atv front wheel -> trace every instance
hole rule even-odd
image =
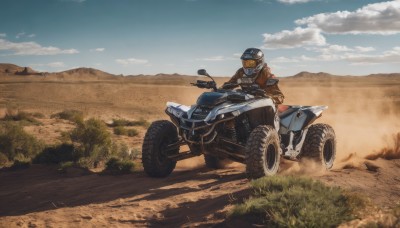
[[[308,130],[302,150],[302,156],[307,158],[311,158],[312,160],[316,161],[321,164],[327,169],[332,168],[336,153],[336,140],[335,133],[332,127],[326,124],[315,124],[310,126]]]
[[[164,120],[160,120],[152,123],[148,129],[144,138],[142,149],[142,161],[144,170],[149,176],[154,177],[166,177],[172,172],[176,165],[176,161],[170,160],[167,155],[179,154],[179,149],[177,149],[166,151],[167,146],[178,141],[178,135],[177,130],[174,124],[169,121]]]
[[[272,126],[260,125],[253,130],[250,135],[247,143],[246,150],[246,155],[245,159],[246,167],[246,173],[250,179],[256,179],[265,176],[271,176],[276,174],[279,168],[280,162],[279,139],[278,133]]]

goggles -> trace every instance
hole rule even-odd
[[[257,65],[257,61],[255,60],[250,59],[246,60],[242,60],[242,64],[244,68],[255,68]]]

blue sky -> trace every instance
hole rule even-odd
[[[263,49],[267,62],[277,76],[290,76],[301,71],[322,72],[344,75],[363,75],[373,73],[400,72],[400,0],[384,1],[360,0],[2,0],[0,19],[0,61],[34,68],[38,70],[54,72],[79,67],[91,67],[117,74],[143,74],[176,73],[193,75],[200,68],[206,68],[211,75],[230,76],[241,66],[240,55],[247,47],[258,47]]]

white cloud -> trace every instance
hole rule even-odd
[[[195,60],[197,61],[210,61],[215,62],[222,61],[233,60],[237,60],[237,57],[233,58],[235,57],[225,57],[221,55],[217,56],[213,56],[211,57],[199,58]]]
[[[234,53],[233,56],[236,57],[241,57],[242,55],[242,53]]]
[[[324,57],[328,56],[329,55],[335,55],[338,53],[362,53],[374,51],[375,49],[374,47],[370,47],[356,46],[352,48],[342,45],[327,45],[329,46],[321,47],[311,47],[305,48],[308,50],[322,53],[321,56]]]
[[[273,34],[263,34],[264,38],[264,44],[263,48],[269,49],[286,48],[292,48],[299,47],[307,45],[314,45],[321,46],[326,44],[326,38],[321,34],[319,29],[311,28],[304,28],[298,27],[291,31],[286,30]]]
[[[337,34],[378,34],[387,35],[400,33],[400,0],[396,0],[394,1],[390,1],[378,3],[370,4],[367,5],[354,11],[338,11],[334,13],[323,13],[300,19],[295,21],[296,24],[301,25],[306,25],[312,28],[317,28],[326,33]]]
[[[279,0],[277,1],[283,3],[288,4],[292,4],[301,3],[305,3],[313,1],[314,0]]]
[[[17,34],[16,37],[18,39],[24,36],[25,36],[25,32],[21,32]]]
[[[91,52],[101,52],[105,51],[105,48],[97,48],[93,49],[90,49]]]
[[[17,39],[23,38],[26,37],[31,38],[36,37],[36,34],[26,34],[25,32],[21,32],[19,33],[14,37]]]
[[[343,52],[353,51],[354,50],[346,46],[340,45],[327,45],[329,46],[319,47],[307,47],[306,49],[311,51],[320,52],[326,54],[330,54],[334,53]]]
[[[85,0],[62,0],[60,1],[69,2],[74,2],[81,3],[87,1]]]
[[[211,56],[213,57],[208,57],[200,59],[197,60],[210,61],[221,61],[225,60],[225,57],[221,56]]]
[[[368,52],[375,51],[375,48],[373,47],[368,47],[356,46],[355,49],[360,52]]]
[[[394,47],[392,50],[386,51],[381,54],[377,55],[373,55],[355,54],[349,54],[344,57],[347,60],[354,63],[363,64],[370,64],[391,63],[400,63],[400,47]]]
[[[5,37],[8,36],[4,33],[0,33],[0,37]]]
[[[131,65],[144,64],[148,64],[149,62],[150,61],[143,59],[130,58],[126,59],[117,59],[114,61],[122,65],[126,66]]]
[[[42,67],[46,66],[44,67],[58,68],[62,68],[66,66],[63,62],[51,62],[53,63],[39,64],[29,64],[29,66],[34,67]]]
[[[285,63],[308,62],[322,62],[343,61],[347,61],[354,65],[367,65],[372,64],[395,63],[400,63],[400,47],[395,47],[389,51],[385,51],[379,54],[372,55],[368,55],[360,51],[355,48],[348,52],[340,53],[330,53],[322,52],[321,54],[314,57],[305,56],[305,55],[300,56],[291,58],[281,57],[276,58],[271,60],[272,63]]]
[[[64,50],[57,47],[50,46],[46,47],[44,47],[39,44],[35,42],[19,42],[21,43],[12,42],[2,39],[0,39],[0,51],[4,50],[7,51],[13,51],[12,55],[48,55],[69,54],[74,54],[79,53],[79,51],[75,49],[64,49]]]
[[[271,60],[270,62],[275,63],[288,63],[299,62],[299,60],[294,58],[289,58],[281,56],[282,57],[278,57]]]

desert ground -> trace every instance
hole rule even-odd
[[[85,173],[79,171],[60,175],[55,166],[34,165],[28,169],[16,171],[0,171],[0,227],[105,227],[160,226],[167,227],[190,226],[214,226],[224,221],[226,212],[248,195],[249,182],[246,178],[243,165],[234,163],[221,170],[211,170],[205,167],[202,156],[179,162],[177,168],[169,177],[162,179],[149,178],[140,170],[132,174],[117,176],[100,175],[95,172]],[[399,154],[399,139],[395,137],[400,131],[400,74],[363,76],[359,77],[330,75],[322,73],[314,74],[304,72],[292,77],[280,78],[280,87],[285,95],[285,104],[308,105],[328,105],[329,107],[317,121],[330,124],[335,130],[337,138],[337,155],[333,170],[326,171],[315,168],[313,164],[301,169],[296,162],[284,161],[278,175],[308,176],[368,197],[378,212],[400,205],[400,159],[385,159],[383,155],[373,160],[364,159],[367,155],[383,153],[396,146]],[[0,117],[10,108],[42,113],[46,116],[40,120],[43,124],[39,126],[28,126],[24,129],[49,144],[58,143],[61,132],[72,129],[73,124],[66,121],[51,119],[50,115],[66,109],[75,109],[83,111],[86,117],[97,117],[107,122],[116,118],[156,120],[168,118],[164,113],[166,101],[172,101],[188,105],[193,104],[203,90],[190,86],[198,77],[174,75],[140,76],[114,76],[92,69],[81,69],[54,74],[39,74],[13,75],[11,65],[2,64],[9,69],[6,74],[0,68]],[[136,137],[114,136],[116,140],[124,141],[131,147],[140,150],[146,128],[138,128],[140,133]],[[218,78],[216,82],[221,83],[228,78]],[[369,214],[365,219],[378,219]],[[367,169],[372,163],[377,169]]]

